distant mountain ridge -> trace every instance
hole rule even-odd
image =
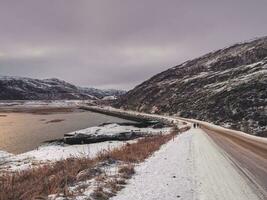
[[[267,37],[263,37],[252,41],[241,43],[216,51],[207,54],[196,59],[190,60],[156,75],[132,89],[120,98],[114,106],[129,109],[153,113],[161,113],[176,114],[183,117],[194,118],[208,121],[250,133],[267,137]]]
[[[125,91],[112,89],[110,90],[102,90],[94,88],[90,88],[80,87],[76,86],[65,81],[54,78],[48,79],[42,79],[44,80],[30,78],[20,77],[4,76],[0,76],[0,100],[47,100],[84,99],[97,100],[109,96],[114,96],[116,97],[125,93]]]

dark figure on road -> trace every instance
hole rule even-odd
[[[193,123],[193,128],[198,128],[200,126],[199,123]]]

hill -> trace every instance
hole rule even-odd
[[[86,99],[97,100],[109,96],[118,96],[126,92],[118,90],[103,90],[92,88],[87,88],[79,87],[64,81],[55,78],[49,79],[44,79],[42,80],[38,79],[26,78],[22,77],[0,76],[0,100],[47,100],[80,99]]]
[[[176,114],[183,117],[199,119],[208,121],[235,129],[241,130],[256,135],[267,136],[267,40],[267,36],[251,41],[237,44],[205,55],[195,59],[187,61],[154,76],[128,92],[117,101],[115,106],[140,111],[154,113],[159,113]]]

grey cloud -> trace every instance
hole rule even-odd
[[[129,0],[111,0],[96,1],[79,0],[75,1],[69,0],[49,0],[45,1],[27,0],[0,0],[0,74],[6,75],[27,76],[39,78],[57,77],[79,85],[100,87],[102,88],[113,87],[129,89],[153,75],[161,71],[187,60],[211,51],[238,42],[267,34],[266,15],[267,0],[227,0],[223,1],[215,0],[170,0],[166,1],[158,0],[133,1]]]

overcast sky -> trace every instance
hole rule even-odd
[[[238,42],[267,35],[267,0],[137,0],[0,0],[0,75],[27,76],[25,77],[43,78],[56,77],[81,86],[92,86],[102,88],[110,88],[129,89],[157,73],[208,52]]]

